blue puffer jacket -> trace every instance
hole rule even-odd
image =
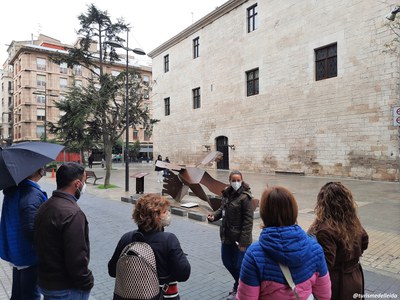
[[[238,294],[236,299],[295,299],[295,295],[288,287],[284,276],[278,264],[278,262],[289,267],[294,282],[301,299],[305,299],[312,293],[319,299],[330,299],[331,291],[329,276],[323,250],[316,240],[307,235],[297,224],[292,226],[276,227],[264,228],[260,236],[259,241],[252,244],[247,250],[242,264]]]
[[[37,257],[33,245],[33,239],[34,221],[37,211],[42,203],[47,200],[47,196],[45,192],[41,190],[40,186],[36,183],[30,180],[25,180],[16,187],[7,188],[3,192],[4,196],[2,210],[0,229],[0,257],[16,266],[29,266],[37,264]]]

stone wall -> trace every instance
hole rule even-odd
[[[246,21],[246,11],[255,1],[248,1],[156,56],[153,61],[153,77],[157,82],[153,91],[154,118],[161,120],[154,128],[154,153],[169,156],[170,160],[179,163],[191,164],[206,154],[204,145],[210,145],[212,150],[216,148],[215,139],[219,136],[226,136],[236,150],[229,149],[230,169],[252,170],[257,172],[296,171],[311,175],[325,175],[384,180],[399,180],[399,129],[393,126],[391,107],[399,105],[399,64],[398,57],[385,52],[385,43],[395,37],[385,25],[388,21],[383,17],[389,12],[391,7],[378,1],[291,1],[258,1],[259,29],[247,34]],[[316,81],[314,49],[327,45],[337,42],[338,56],[338,77]],[[246,72],[259,67],[260,85],[260,95],[246,97]],[[201,108],[193,110],[192,89],[201,87]],[[192,59],[192,40],[200,36],[200,57]],[[172,115],[164,116],[164,99],[170,97]],[[170,71],[164,74],[163,57],[169,53]]]

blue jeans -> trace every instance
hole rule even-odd
[[[89,299],[90,291],[78,290],[79,289],[58,290],[48,290],[41,288],[40,289],[41,292],[44,296],[44,300],[87,300]]]
[[[32,266],[27,268],[18,270],[17,268],[13,267],[12,293],[11,300],[40,300],[40,294],[37,285],[37,266]]]
[[[230,273],[234,279],[235,281],[233,288],[234,291],[237,291],[240,273],[241,266],[244,255],[245,252],[241,252],[236,244],[225,244],[223,243],[221,247],[221,256],[223,264],[225,267]]]

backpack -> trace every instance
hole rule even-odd
[[[137,232],[133,234],[133,242],[125,246],[117,262],[116,269],[116,276],[114,294],[124,299],[141,299],[146,300],[155,299],[159,299],[160,289],[157,271],[155,256],[153,251],[149,244],[145,243],[143,233]],[[141,241],[137,241],[140,237]]]

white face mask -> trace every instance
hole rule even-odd
[[[242,182],[241,181],[239,182],[231,182],[231,184],[232,188],[236,191],[242,186]]]
[[[78,188],[75,194],[75,197],[78,199],[85,193],[86,189],[86,183],[84,183],[80,182],[83,184],[81,189]]]
[[[169,210],[164,216],[165,217],[161,218],[161,226],[164,227],[169,226],[171,223],[171,214]]]
[[[80,195],[83,195],[85,193],[87,185],[85,184],[87,183],[83,183],[83,185],[80,191]]]

